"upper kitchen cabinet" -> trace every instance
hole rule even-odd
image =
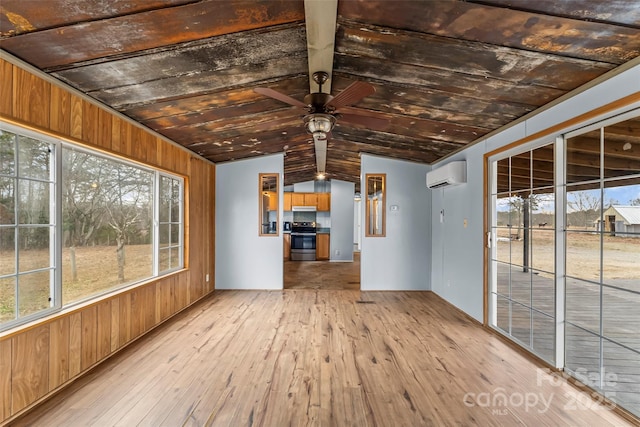
[[[292,196],[292,206],[306,206],[305,201],[305,194],[307,193],[299,193],[293,192],[291,198]]]
[[[330,197],[330,193],[317,193],[317,210],[320,211],[330,211],[330,202],[331,198]]]
[[[292,194],[295,194],[290,192],[285,192],[284,195],[284,202],[283,200],[284,205],[283,210],[286,211],[291,211],[292,209]]]
[[[313,207],[317,207],[317,203],[318,199],[317,193],[304,193],[304,206]]]
[[[330,211],[330,193],[312,193],[290,192],[286,192],[284,195],[284,211],[291,211],[293,207],[315,207],[319,211]]]
[[[277,194],[275,191],[271,191],[267,194],[269,199],[268,210],[271,211],[277,211],[278,209],[278,199]]]

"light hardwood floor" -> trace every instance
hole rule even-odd
[[[576,388],[537,369],[536,364],[429,292],[368,292],[320,290],[287,290],[283,291],[216,291],[213,295],[146,336],[16,422],[15,426],[183,426],[221,425],[302,426],[536,425],[540,426],[585,425],[626,425],[618,415],[595,404]]]
[[[284,289],[329,289],[336,290],[341,289],[360,290],[360,252],[354,252],[354,257],[353,262],[308,261],[284,261]]]

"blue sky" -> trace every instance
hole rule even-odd
[[[640,185],[625,186],[608,188],[604,188],[604,208],[607,208],[611,202],[620,205],[629,205],[634,199],[640,199]],[[578,199],[582,197],[583,206],[593,206],[595,200],[600,200],[600,189],[593,190],[586,190],[573,192],[569,191],[567,195],[567,200],[570,206],[567,207],[567,211],[571,212],[576,209],[571,206],[578,206]],[[553,212],[554,206],[552,195],[545,195],[539,203],[537,212]],[[507,197],[502,199],[498,199],[496,209],[501,212],[510,210]]]

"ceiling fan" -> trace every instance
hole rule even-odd
[[[306,109],[307,113],[303,118],[306,130],[313,135],[321,134],[325,137],[333,128],[338,119],[347,123],[363,125],[375,130],[383,130],[389,124],[386,119],[375,117],[373,113],[347,107],[356,103],[365,97],[375,93],[375,89],[371,84],[361,81],[354,82],[334,97],[327,93],[322,93],[322,86],[327,80],[329,76],[327,72],[319,71],[313,73],[312,78],[317,83],[319,88],[317,92],[306,95],[303,102],[270,88],[254,88],[255,92],[281,101],[290,105]]]
[[[305,128],[313,137],[316,148],[318,175],[324,175],[324,168],[326,164],[326,152],[327,136],[331,131],[338,120],[348,123],[362,125],[375,130],[384,130],[389,123],[386,119],[374,116],[374,113],[348,107],[375,92],[375,88],[370,84],[362,81],[356,81],[335,96],[322,92],[322,85],[329,79],[329,73],[322,71],[313,72],[312,79],[318,84],[318,91],[305,95],[304,102],[269,88],[254,88],[255,92],[275,99],[293,106],[305,109],[307,113],[303,119]]]
[[[375,130],[384,130],[388,125],[386,118],[378,117],[375,112],[349,107],[367,96],[374,93],[375,89],[371,84],[357,80],[335,96],[331,96],[332,72],[337,18],[338,0],[304,0],[306,34],[307,38],[308,63],[310,79],[310,93],[301,101],[269,88],[255,88],[255,92],[275,99],[290,105],[306,110],[303,120],[305,129],[313,135],[318,179],[324,179],[326,163],[327,138],[337,121],[359,125]],[[323,92],[323,84],[327,86],[326,93]]]

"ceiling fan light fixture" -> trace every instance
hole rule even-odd
[[[325,134],[330,132],[335,124],[336,120],[335,117],[329,114],[317,113],[309,114],[304,117],[305,128],[308,132],[312,134],[319,133],[323,133]]]

